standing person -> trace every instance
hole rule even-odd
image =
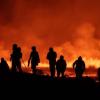
[[[35,75],[36,73],[36,67],[40,62],[40,58],[35,46],[33,46],[32,49],[32,51],[29,58],[28,63],[28,67],[30,64],[31,61],[31,65],[32,71]]]
[[[16,71],[17,67],[17,53],[18,49],[16,48],[18,48],[17,44],[13,44],[12,48],[12,52],[10,58],[11,63],[12,61],[12,72],[16,72],[17,70]]]
[[[7,62],[4,58],[1,58],[0,69],[0,74],[5,75],[9,75],[10,71],[9,66]]]
[[[22,54],[20,46],[19,48],[17,44],[13,44],[12,53],[10,59],[12,62],[12,72],[18,72],[16,71],[21,72],[22,72],[21,66],[21,62]]]
[[[19,47],[16,49],[18,50],[17,53],[17,69],[20,71],[18,72],[22,72],[21,63],[22,55],[21,48]]]
[[[64,61],[64,56],[61,55],[59,59],[56,64],[57,76],[59,78],[61,73],[62,77],[64,77],[64,72],[65,74],[67,64],[65,60]]]
[[[85,70],[85,63],[82,58],[81,56],[77,58],[79,59],[77,60],[73,63],[73,68],[75,69],[76,77],[78,78],[82,78],[82,76]]]
[[[49,51],[47,55],[47,59],[49,62],[50,71],[51,77],[55,77],[55,68],[56,62],[57,54],[54,50],[53,48],[49,48]]]

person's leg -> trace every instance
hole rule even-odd
[[[79,70],[77,69],[75,69],[76,78],[79,78],[80,76]]]
[[[83,71],[81,71],[80,74],[80,78],[84,77],[83,76]]]
[[[19,72],[22,72],[21,63],[19,60],[18,68]]]
[[[34,67],[34,73],[35,75],[37,70],[36,69],[36,64]]]
[[[52,76],[55,77],[55,65],[53,63],[52,67],[53,65],[52,70]]]
[[[78,72],[76,72],[76,78],[81,79],[82,77],[82,73]]]
[[[32,65],[32,70],[33,74],[36,74],[36,65]]]
[[[77,71],[75,71],[76,79],[78,76],[78,75]]]
[[[61,77],[60,76],[60,72],[58,70],[57,72],[57,78]]]
[[[15,66],[14,68],[14,63],[12,61],[12,69],[11,69],[13,73]]]
[[[50,74],[51,77],[52,75],[51,63],[49,66]]]
[[[50,66],[50,71],[51,77],[55,77],[55,64],[51,63]]]
[[[16,65],[15,61],[12,61],[12,72],[17,72]]]
[[[64,77],[64,70],[62,73],[62,77]]]

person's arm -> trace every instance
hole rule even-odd
[[[76,60],[73,64],[73,70],[75,68]]]
[[[86,66],[84,61],[84,69],[85,71],[85,66]]]
[[[38,63],[40,63],[40,60],[39,53],[37,53],[38,59]]]
[[[22,57],[22,52],[20,57],[21,59]]]
[[[55,51],[55,56],[57,59],[57,53]]]
[[[65,64],[67,70],[67,62],[65,60]]]
[[[12,53],[10,56],[10,62],[12,59]]]
[[[46,59],[49,60],[49,54],[48,52]]]

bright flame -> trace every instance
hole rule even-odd
[[[8,61],[8,62],[11,67],[11,63],[9,60],[9,56],[11,52],[11,47],[13,43],[16,43],[22,47],[24,62],[22,62],[22,67],[27,67],[27,61],[26,61],[29,57],[30,49],[33,45],[37,46],[37,48],[39,52],[41,60],[41,63],[38,65],[42,67],[47,67],[49,66],[46,60],[46,54],[48,50],[49,47],[52,46],[56,49],[54,50],[57,51],[58,57],[62,54],[64,55],[66,60],[68,63],[68,67],[72,67],[73,62],[77,59],[77,57],[81,55],[84,59],[87,67],[92,66],[99,67],[100,65],[100,13],[100,0],[72,0],[74,1],[68,0],[0,0],[0,57],[5,57]]]
[[[86,68],[94,67],[95,68],[99,68],[100,66],[100,60],[98,59],[94,59],[90,58],[90,59],[83,58],[85,62],[86,66]],[[40,64],[36,67],[40,67],[49,68],[49,64],[47,63],[38,63]],[[74,61],[75,60],[67,62],[66,61],[67,65],[68,68],[72,68],[74,66],[72,66]],[[26,67],[27,69],[28,65],[27,61],[23,62],[22,63],[22,67]],[[11,62],[9,61],[7,61],[8,64],[11,69]]]

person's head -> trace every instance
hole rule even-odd
[[[50,52],[54,51],[52,47],[50,48],[49,49]]]
[[[36,51],[36,47],[34,46],[32,46],[32,51]]]
[[[60,59],[62,59],[63,61],[64,57],[63,54],[62,56],[61,54]]]
[[[17,49],[17,44],[13,44],[12,48],[13,46],[13,50]]]
[[[79,55],[78,60],[82,60],[82,57],[80,56]]]
[[[1,62],[5,61],[5,59],[3,58],[1,58]]]
[[[17,48],[20,53],[21,51],[21,47],[19,47]]]

